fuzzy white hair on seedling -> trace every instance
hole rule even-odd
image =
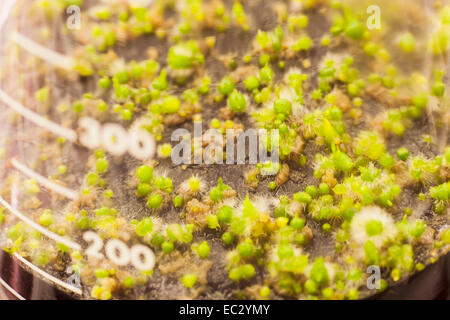
[[[237,210],[240,206],[240,203],[237,198],[233,197],[235,198],[226,198],[222,201],[218,207],[219,208],[223,206],[228,206],[232,208]]]
[[[434,161],[434,159],[429,159],[425,156],[421,154],[414,157],[409,157],[408,162],[408,169],[410,177],[415,181],[421,182],[424,186],[428,187],[434,184],[436,184],[437,180],[436,173],[438,175],[439,167]]]
[[[302,212],[302,211],[306,206],[306,204],[297,202],[298,201],[291,201],[287,207],[286,208],[286,212],[291,216],[295,216],[295,214],[298,214]]]
[[[277,199],[272,197],[266,196],[268,197],[263,196],[259,196],[252,201],[252,202],[256,210],[257,210],[261,213],[269,213],[275,206]]]
[[[194,175],[189,178],[183,181],[181,184],[179,188],[179,193],[184,196],[185,195],[195,195],[203,193],[207,189],[207,185],[205,181],[200,177],[198,175]]]
[[[302,70],[296,67],[291,67],[286,73],[283,80],[286,84],[289,84],[289,79],[291,75],[297,74],[302,74]]]
[[[153,225],[153,232],[159,232],[165,230],[166,226],[162,218],[158,217],[152,217]]]
[[[355,214],[350,225],[350,237],[358,246],[362,247],[369,240],[373,242],[377,248],[380,248],[387,243],[391,241],[396,237],[398,232],[393,219],[387,212],[377,206],[363,207],[362,210]]]
[[[344,63],[345,59],[345,55],[342,53],[327,52],[327,53],[318,64],[318,68],[321,69],[330,65],[330,64],[336,67],[340,66]]]
[[[114,60],[113,60],[108,69],[110,75],[113,76],[118,72],[119,72],[126,69],[127,67],[127,65],[124,59],[122,58],[118,58]]]

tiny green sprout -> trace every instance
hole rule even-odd
[[[271,292],[270,288],[268,286],[264,286],[260,289],[259,293],[261,297],[261,298],[265,299],[269,297]]]
[[[450,198],[450,182],[448,182],[437,186],[430,188],[430,196],[437,201],[448,201]]]
[[[123,286],[127,288],[133,288],[135,284],[135,282],[133,278],[129,276],[125,278],[122,283],[123,283]]]
[[[0,225],[4,223],[5,221],[5,216],[4,212],[5,208],[0,208]]]
[[[305,290],[310,294],[313,294],[317,292],[318,290],[317,285],[313,280],[309,279],[305,282],[304,286]]]
[[[231,221],[233,214],[233,208],[229,206],[225,205],[219,209],[219,210],[217,214],[219,221],[227,223],[231,222]]]
[[[38,102],[42,104],[47,103],[49,99],[50,90],[48,87],[44,87],[35,92],[35,97]]]
[[[320,42],[322,46],[326,47],[330,45],[331,41],[331,39],[328,35],[324,35],[321,39],[321,42]]]
[[[448,228],[443,231],[442,231],[440,235],[440,239],[442,240],[444,244],[450,244],[450,228]]]
[[[174,249],[174,244],[172,242],[168,241],[164,241],[163,243],[162,241],[161,247],[162,251],[166,254],[170,254]]]
[[[370,41],[364,45],[364,51],[367,55],[372,57],[376,55],[379,49],[378,45],[374,42]]]
[[[230,245],[234,243],[235,239],[234,235],[230,232],[224,232],[221,237],[223,244],[228,245]]]
[[[193,176],[188,179],[188,183],[189,187],[192,192],[196,192],[199,191],[200,187],[200,181],[197,177]]]
[[[49,209],[45,209],[41,215],[40,215],[39,219],[39,223],[43,226],[47,227],[51,225],[52,224],[54,220],[53,218],[52,211]]]
[[[202,95],[205,95],[209,93],[210,91],[211,78],[207,76],[202,78],[199,86],[198,87],[198,93]]]
[[[421,271],[425,269],[425,265],[422,263],[418,263],[415,265],[415,269],[418,271]]]
[[[255,276],[255,269],[253,265],[251,264],[246,264],[238,267],[232,268],[229,272],[229,278],[233,281],[239,281],[242,279],[249,279]]]
[[[400,160],[405,161],[407,160],[410,154],[408,149],[404,147],[402,147],[397,150],[397,156]]]
[[[162,144],[159,149],[159,153],[162,158],[168,158],[171,154],[172,150],[172,146],[168,143],[164,143],[166,144]]]
[[[183,233],[183,229],[181,226],[181,225],[174,223],[176,224],[169,224],[166,229],[166,233],[167,237],[170,241],[174,241],[181,240],[182,238]]]
[[[318,195],[318,191],[316,187],[312,185],[308,185],[305,189],[305,192],[309,194],[312,198],[316,198]]]
[[[83,103],[84,102],[78,101],[74,103],[72,107],[74,112],[79,113],[81,113],[83,111],[84,107]]]
[[[250,63],[252,59],[252,55],[250,54],[246,54],[245,56],[244,54],[243,61],[245,64],[249,64]]]
[[[188,69],[197,64],[202,64],[204,61],[204,57],[201,53],[195,41],[191,40],[190,41],[179,43],[173,46],[169,49],[168,56],[168,65],[172,68],[177,70],[180,69]]]
[[[137,170],[137,178],[143,183],[149,183],[153,178],[153,168],[148,166],[142,165],[144,166],[140,166]]]
[[[153,230],[153,226],[154,226],[153,222],[151,218],[143,218],[136,226],[136,234],[141,237],[145,236]]]
[[[385,168],[389,168],[393,166],[395,164],[394,159],[390,154],[386,152],[387,153],[383,153],[378,160],[379,164]]]
[[[290,226],[296,230],[301,231],[303,228],[305,224],[305,220],[296,216],[290,220]]]
[[[133,115],[132,111],[131,111],[128,109],[123,109],[121,112],[122,119],[127,121],[132,119],[132,115]]]
[[[179,208],[183,206],[184,204],[184,198],[182,196],[178,195],[174,197],[173,202],[173,203],[176,208]]]
[[[351,281],[356,282],[360,280],[362,276],[362,272],[361,270],[357,268],[350,269],[347,275],[347,278]]]
[[[352,160],[349,156],[344,153],[340,151],[338,151],[333,154],[333,160],[335,167],[339,170],[346,172],[350,171],[353,167],[353,165],[354,165]]]
[[[274,103],[273,108],[275,113],[278,114],[288,115],[292,113],[292,105],[290,101],[286,99],[278,99],[274,101]]]
[[[186,274],[182,277],[181,281],[184,287],[189,288],[191,288],[196,284],[197,280],[197,276],[194,274]]]
[[[96,160],[96,171],[99,173],[104,173],[108,168],[108,160],[107,162],[106,158],[100,158]]]
[[[231,93],[234,90],[235,86],[234,81],[229,77],[223,77],[219,83],[218,88],[219,93],[223,95],[227,95]]]
[[[293,195],[293,199],[298,202],[300,203],[307,204],[311,203],[312,199],[312,198],[309,193],[305,192],[298,192]]]
[[[210,252],[210,247],[207,241],[204,241],[198,245],[195,249],[195,250],[200,258],[203,259],[207,258],[209,256]]]
[[[152,88],[157,90],[162,91],[166,90],[168,88],[167,73],[165,69],[162,69],[160,74],[152,83]]]
[[[313,43],[312,39],[308,36],[301,36],[298,41],[292,45],[292,50],[295,51],[304,51],[309,50]]]
[[[329,277],[327,269],[323,258],[316,258],[310,271],[310,278],[316,283],[320,285],[323,285],[328,283],[329,281]]]
[[[220,227],[217,216],[215,215],[209,214],[211,215],[207,215],[206,219],[208,227],[208,228],[213,229],[218,229]]]
[[[75,220],[75,223],[79,229],[87,229],[89,227],[90,223],[89,218],[83,214]],[[86,213],[87,215],[87,212]]]
[[[270,190],[275,190],[277,187],[277,185],[275,181],[273,181],[269,182],[269,186],[268,184]]]
[[[100,279],[103,278],[109,277],[110,273],[107,269],[99,268],[101,269],[96,269],[95,272],[95,276]]]
[[[425,225],[423,221],[424,220],[417,220],[414,225],[411,225],[409,229],[409,234],[415,238],[419,238],[425,231]]]
[[[340,121],[342,118],[342,110],[335,106],[328,109],[327,109],[330,119],[336,121]]]
[[[409,32],[404,34],[400,37],[400,39],[399,43],[400,47],[404,52],[409,53],[413,52],[416,46],[416,41],[413,35]]]
[[[375,236],[381,234],[383,230],[383,225],[381,221],[375,220],[371,220],[367,222],[365,228],[366,230],[366,234],[369,236]]]
[[[88,174],[86,177],[86,183],[90,186],[96,185],[99,182],[100,178],[97,173],[93,172],[89,173]]]
[[[418,108],[421,109],[425,108],[428,103],[429,99],[428,94],[426,93],[419,93],[415,95],[412,100],[413,105]]]
[[[152,236],[151,240],[151,244],[155,247],[160,247],[165,240],[165,238],[162,234],[158,233],[154,233]]]
[[[142,197],[147,195],[151,192],[152,188],[150,184],[148,183],[140,183],[137,188],[137,192],[138,196]]]
[[[360,88],[357,84],[353,82],[353,83],[348,84],[347,89],[348,93],[352,96],[355,97],[359,95],[360,93]]]
[[[252,92],[254,90],[259,88],[260,84],[258,78],[255,76],[250,76],[246,78],[245,83],[245,87],[247,90]]]
[[[262,83],[267,84],[271,82],[273,78],[274,74],[272,69],[268,66],[270,65],[265,65],[264,67],[260,69],[259,74],[259,78]]]
[[[221,125],[221,121],[219,119],[215,118],[213,118],[210,123],[211,127],[215,129],[219,129]]]
[[[128,71],[124,70],[123,70],[116,73],[113,78],[113,83],[126,84],[129,80],[129,78]]]
[[[355,19],[350,21],[349,21],[346,26],[344,32],[346,36],[352,39],[357,40],[361,39],[363,37],[365,30],[364,25],[357,20]]]
[[[441,79],[442,77],[442,72],[435,77],[437,78],[436,80],[433,84],[431,89],[434,96],[439,97],[440,97],[444,96],[445,90],[445,85],[442,81]]]
[[[354,288],[350,289],[347,293],[347,296],[349,300],[358,300],[359,296],[359,292],[358,289]]]
[[[248,258],[252,256],[254,250],[253,241],[249,238],[247,239],[239,244],[238,243],[237,249],[240,257],[243,258]]]
[[[237,112],[241,112],[245,110],[247,105],[247,103],[245,97],[235,89],[229,96],[228,99],[228,103],[232,111]]]
[[[264,67],[266,65],[270,62],[270,55],[266,54],[262,54],[259,58],[259,61],[260,67]]]
[[[329,193],[330,189],[328,185],[329,184],[324,183],[320,183],[319,188],[320,193],[323,195],[325,195]]]
[[[67,166],[63,165],[59,165],[57,169],[58,173],[58,174],[62,175],[66,173],[67,171]]]
[[[111,85],[111,81],[108,77],[104,76],[98,80],[98,86],[104,90],[108,90],[109,89]]]
[[[395,282],[399,280],[400,279],[402,275],[402,271],[400,269],[396,268],[394,268],[391,272],[391,276],[392,278]]]
[[[179,99],[177,97],[173,96],[167,96],[167,97],[163,99],[162,106],[162,111],[167,114],[172,114],[177,113],[181,106],[181,103]]]
[[[334,294],[334,293],[333,289],[328,287],[329,288],[324,288],[322,291],[322,297],[325,299],[329,300],[333,298]]]
[[[366,259],[366,263],[369,264],[375,264],[379,263],[380,259],[380,258],[378,250],[375,245],[371,240],[368,240],[364,245],[363,249],[364,249]]]
[[[97,103],[97,108],[100,112],[104,112],[107,111],[108,107],[107,103],[104,101],[102,100]]]
[[[152,209],[156,209],[160,208],[163,202],[163,198],[160,194],[156,193],[152,193],[149,197],[147,201],[147,206]]]
[[[322,232],[325,233],[329,233],[331,230],[331,225],[328,223],[324,223],[322,226]]]
[[[223,197],[223,191],[231,189],[228,185],[223,184],[222,178],[219,178],[217,187],[211,189],[209,194],[210,200],[212,200],[214,202],[219,202]]]

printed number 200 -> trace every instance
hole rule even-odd
[[[130,248],[122,241],[117,239],[111,239],[106,243],[105,252],[108,259],[120,266],[124,266],[130,263],[138,270],[146,270],[144,271],[152,270],[155,264],[155,257],[153,252],[146,246],[140,244],[134,245]],[[86,251],[87,255],[101,259],[105,256],[100,252],[104,244],[100,236],[91,231],[87,231],[83,235],[84,240],[91,243]]]

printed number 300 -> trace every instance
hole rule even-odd
[[[130,248],[122,241],[117,239],[111,239],[106,243],[105,252],[108,259],[120,266],[124,266],[130,263],[137,269],[147,271],[152,270],[155,264],[155,257],[153,251],[146,246],[140,244],[134,245]],[[105,256],[100,252],[104,244],[100,236],[91,231],[87,231],[83,235],[84,240],[91,243],[86,251],[87,255],[101,259]]]

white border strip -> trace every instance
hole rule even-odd
[[[14,257],[15,257],[32,270],[55,284],[68,290],[76,294],[81,296],[82,294],[82,290],[67,283],[49,274],[31,263],[20,255],[16,253],[14,253]]]
[[[17,44],[30,53],[40,58],[45,61],[58,67],[67,70],[73,70],[74,63],[73,59],[67,56],[61,54],[53,50],[47,48],[30,39],[19,33],[14,31],[10,34],[10,39]]]
[[[77,135],[75,131],[71,129],[63,127],[58,124],[51,121],[39,115],[28,109],[24,106],[10,97],[7,93],[0,89],[0,100],[7,104],[7,105],[27,119],[59,136],[63,137],[72,142],[76,141]]]
[[[10,12],[15,4],[16,0],[4,0],[3,3],[0,4],[0,29],[2,28],[6,21],[8,17]]]
[[[36,180],[40,184],[46,188],[55,192],[72,200],[76,200],[78,196],[77,192],[68,188],[62,186],[54,182],[53,182],[29,168],[24,165],[15,159],[12,159],[11,163],[16,169],[20,171],[25,175]]]
[[[72,241],[62,237],[54,233],[43,227],[27,217],[23,214],[14,208],[0,196],[0,203],[9,211],[17,217],[23,221],[31,227],[35,229],[49,238],[54,240],[75,250],[81,250],[81,245]]]
[[[11,287],[10,287],[8,283],[6,283],[1,277],[0,280],[0,284],[12,294],[17,298],[20,300],[27,300],[16,291]]]

